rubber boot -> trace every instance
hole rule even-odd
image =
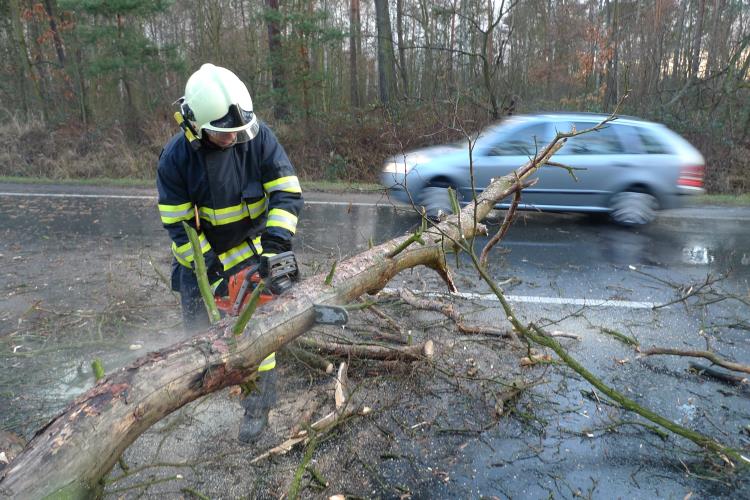
[[[244,416],[240,426],[238,440],[244,443],[249,443],[257,439],[267,426],[268,420],[268,414],[270,409],[276,401],[276,388],[277,376],[276,369],[273,369],[259,373],[259,378],[257,382],[257,389],[242,400],[241,404],[244,409]]]

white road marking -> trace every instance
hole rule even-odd
[[[87,194],[65,193],[31,193],[9,192],[0,192],[0,196],[32,197],[63,198],[93,198],[116,199],[131,199],[152,200],[156,200],[157,196],[137,195],[120,195],[98,194]]]
[[[510,302],[522,303],[543,304],[572,305],[590,307],[615,307],[635,309],[651,309],[659,304],[653,302],[617,300],[609,299],[585,299],[558,297],[528,296],[516,295],[506,295],[505,298]],[[449,299],[456,297],[469,300],[498,301],[497,297],[493,294],[483,294],[468,292],[447,293],[443,292],[415,292],[419,295],[430,297]],[[385,288],[382,290],[391,293],[397,293],[397,289]]]
[[[33,193],[11,192],[0,192],[0,196],[31,197],[62,198],[117,199],[157,200],[157,196],[141,195],[123,195],[101,194],[56,193]],[[333,201],[319,201],[305,200],[305,205],[322,205],[345,206],[377,207],[381,206],[391,206],[390,203],[345,202]]]

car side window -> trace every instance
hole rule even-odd
[[[625,150],[621,141],[616,131],[615,126],[607,123],[603,128],[593,131],[568,139],[567,143],[560,152],[560,154],[590,155],[611,154],[623,154]],[[593,127],[596,123],[576,122],[574,124],[577,131],[584,130]]]
[[[644,154],[670,154],[669,148],[658,139],[652,132],[641,127],[634,127],[640,139]]]
[[[537,123],[539,124],[530,125],[512,133],[491,147],[487,153],[488,156],[509,156],[513,155],[532,156],[541,148],[546,145],[549,139],[548,128],[546,123]]]

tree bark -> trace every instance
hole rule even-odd
[[[696,20],[693,33],[693,38],[691,46],[691,54],[689,68],[689,78],[697,77],[700,67],[700,55],[702,42],[704,13],[705,9],[705,0],[698,0],[698,7],[696,15]]]
[[[404,34],[404,28],[403,13],[404,9],[403,0],[398,0],[396,8],[397,16],[397,39],[399,59],[399,71],[403,89],[402,93],[405,97],[409,97],[409,81],[407,72],[406,53]]]
[[[314,324],[313,304],[341,304],[350,302],[365,293],[373,293],[383,288],[391,278],[404,269],[423,264],[447,275],[444,249],[452,247],[451,241],[472,237],[477,232],[478,224],[498,202],[510,193],[563,145],[555,140],[517,171],[494,181],[471,203],[460,212],[421,234],[425,245],[412,245],[391,258],[387,256],[410,236],[399,237],[346,260],[338,266],[330,285],[325,285],[326,277],[323,273],[304,280],[286,294],[256,310],[253,319],[238,337],[232,333],[232,318],[222,320],[205,333],[143,357],[104,378],[91,389],[77,398],[38,432],[19,456],[0,475],[0,495],[16,498],[43,498],[51,495],[69,498],[86,498],[101,493],[101,478],[108,473],[124,450],[142,433],[157,421],[195,399],[243,381],[254,372],[264,358],[303,334]]]
[[[350,61],[350,100],[352,107],[357,108],[361,106],[361,100],[359,92],[358,58],[359,54],[359,46],[358,41],[361,36],[360,17],[359,0],[350,0],[350,35],[349,39]]]
[[[391,25],[388,4],[387,0],[375,0],[377,33],[378,45],[377,44],[378,60],[379,94],[381,103],[386,104],[390,103],[394,96],[396,90],[395,77],[395,61]]]
[[[269,45],[269,59],[272,76],[272,85],[275,96],[274,114],[276,118],[281,119],[285,118],[288,113],[285,88],[286,83],[283,68],[283,58],[281,42],[281,33],[278,20],[280,15],[279,10],[279,4],[278,0],[265,0],[269,13],[267,17],[268,45]]]

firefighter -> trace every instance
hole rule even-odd
[[[173,259],[171,282],[172,288],[180,293],[183,321],[186,331],[193,332],[207,328],[209,321],[193,269],[193,250],[182,224],[186,222],[197,230],[210,282],[218,295],[231,275],[258,261],[260,256],[290,251],[303,201],[299,182],[289,158],[269,127],[256,118],[249,92],[241,80],[230,70],[210,64],[205,64],[187,80],[184,96],[176,101],[180,109],[174,116],[182,129],[167,142],[160,155],[157,172],[158,203],[161,219],[171,238]],[[259,365],[258,389],[242,400],[245,412],[238,437],[242,442],[249,442],[260,434],[267,423],[268,412],[275,399],[275,354],[271,354]]]

